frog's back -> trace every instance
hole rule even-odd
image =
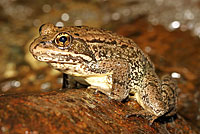
[[[126,59],[130,64],[135,63],[136,60],[138,60],[138,64],[142,64],[139,66],[143,66],[143,68],[152,69],[154,70],[153,64],[151,62],[148,56],[142,52],[142,51],[133,40],[130,39],[117,34],[111,31],[96,28],[92,28],[87,26],[68,26],[70,27],[65,27],[61,30],[67,32],[75,38],[78,38],[83,40],[92,47],[91,48],[94,52],[94,53],[98,51],[98,54],[102,54],[96,57],[101,57],[100,59],[104,57],[108,58],[109,57],[115,58]],[[133,66],[135,65],[130,65]]]
[[[90,43],[98,43],[100,44],[105,43],[111,45],[121,46],[122,44],[122,47],[126,47],[128,46],[133,47],[137,47],[137,46],[134,42],[134,41],[128,38],[126,38],[111,31],[96,28],[92,28],[87,26],[71,26],[67,27],[64,27],[60,29],[60,31],[64,31],[68,33],[74,37],[74,38],[78,38],[82,39],[87,42]]]

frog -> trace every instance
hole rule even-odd
[[[158,118],[162,116],[170,116],[176,114],[177,104],[177,84],[169,75],[165,75],[160,79],[156,73],[154,65],[147,54],[145,54],[133,40],[122,36],[110,31],[102,29],[85,26],[72,26],[58,27],[50,23],[45,23],[39,29],[39,37],[35,38],[30,47],[30,51],[34,58],[39,61],[48,63],[52,68],[58,70],[63,73],[63,88],[75,88],[78,83],[85,85],[89,88],[95,89],[106,95],[111,99],[119,101],[125,100],[128,98],[136,100],[143,109],[129,114],[128,117],[132,115],[140,115],[147,118],[151,124]]]

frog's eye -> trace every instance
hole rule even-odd
[[[72,38],[69,34],[65,33],[61,33],[57,35],[55,41],[56,45],[60,48],[64,48],[63,49],[69,45],[71,43],[72,39]]]

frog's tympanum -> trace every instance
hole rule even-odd
[[[165,76],[160,80],[155,72],[154,66],[147,55],[143,53],[141,49],[130,39],[118,35],[109,31],[99,29],[83,26],[56,27],[52,24],[43,24],[39,30],[40,36],[33,41],[30,47],[30,51],[36,59],[47,63],[52,67],[68,75],[68,88],[74,88],[77,83],[83,84],[95,89],[109,96],[109,98],[121,101],[131,95],[132,95],[143,108],[144,110],[132,114],[139,114],[145,116],[151,116],[150,121],[151,123],[157,118],[164,115],[171,115],[176,112],[177,96],[175,83],[170,76]],[[63,87],[66,87],[65,80]]]

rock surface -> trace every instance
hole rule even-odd
[[[104,95],[100,93],[94,94],[94,91],[87,89],[69,89],[65,93],[59,92],[55,92],[35,94],[11,95],[2,95],[0,98],[0,119],[1,133],[7,133],[11,134],[22,133],[32,133],[36,134],[43,133],[84,133],[114,133],[112,134],[121,133],[126,134],[130,133],[137,134],[153,134],[157,133],[162,134],[176,133],[187,134],[193,134],[198,133],[191,129],[190,125],[179,115],[172,117],[168,119],[164,118],[161,118],[157,121],[150,127],[147,120],[140,117],[134,117],[126,118],[127,111],[138,110],[140,109],[136,102],[132,101],[122,103],[110,100]]]

